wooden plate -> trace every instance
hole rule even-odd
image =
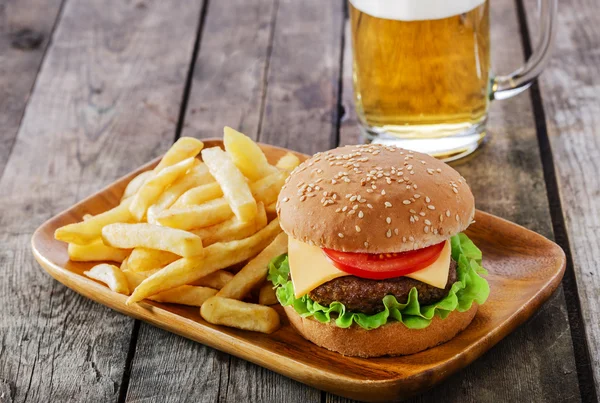
[[[53,234],[56,228],[80,220],[85,213],[97,214],[116,205],[128,181],[142,171],[150,169],[157,163],[158,159],[149,163],[49,220],[36,230],[32,238],[33,255],[46,271],[57,280],[81,294],[125,314],[247,360],[311,386],[349,398],[370,401],[388,401],[412,395],[439,382],[479,357],[533,314],[558,286],[564,273],[565,257],[560,247],[546,238],[524,228],[489,214],[477,211],[476,222],[468,228],[467,234],[482,250],[491,290],[489,300],[479,310],[471,325],[450,342],[411,356],[368,359],[346,357],[319,347],[305,340],[291,328],[282,311],[283,325],[277,332],[267,335],[212,325],[202,319],[197,308],[148,301],[130,307],[125,304],[126,296],[115,293],[99,283],[85,277],[82,273],[94,264],[68,261],[67,245],[54,239]],[[288,150],[261,144],[269,160],[273,163]],[[205,141],[206,147],[223,145],[220,140]],[[308,156],[298,154],[303,160]]]

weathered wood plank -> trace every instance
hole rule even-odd
[[[282,144],[269,136],[280,132],[291,148],[307,150],[305,138],[295,140],[286,136],[292,128],[305,126],[308,114],[320,113],[329,116],[311,124],[316,132],[311,138],[320,149],[330,146],[337,116],[333,111],[336,107],[342,16],[342,4],[333,5],[315,1],[299,4],[269,0],[250,2],[231,0],[210,3],[208,7],[182,134],[200,137],[221,136],[224,124],[236,127],[252,137],[268,142]],[[142,325],[132,369],[128,400],[136,401],[150,398],[169,401],[213,399],[214,388],[207,392],[205,387],[188,387],[201,383],[218,386],[220,401],[320,401],[320,392],[235,357],[226,356],[180,338],[168,336],[169,342],[162,347],[163,354],[157,355],[153,347],[158,339],[165,337],[163,331]],[[281,103],[300,96],[304,90],[305,105],[287,107]],[[289,46],[305,49],[301,58],[288,58]],[[271,85],[279,93],[285,92],[286,100],[267,96]],[[284,115],[271,122],[273,109]],[[324,95],[319,92],[320,87],[334,85]],[[207,363],[190,370],[190,364],[198,361]],[[297,18],[300,8],[301,14],[312,19]],[[331,27],[332,21],[337,21],[337,28]]]
[[[478,360],[437,387],[414,399],[420,401],[574,401],[579,400],[579,390],[563,290],[559,290],[532,319]],[[492,138],[474,157],[453,164],[467,179],[475,195],[477,207],[523,225],[548,237],[552,237],[551,222],[533,115],[529,98],[522,95],[512,100],[495,102],[491,107],[489,126]],[[492,45],[495,69],[500,72],[512,71],[523,58],[514,2],[492,2]],[[343,143],[362,141],[355,125],[356,117],[353,107],[350,44],[347,36],[344,69],[343,102],[347,112],[340,128],[340,138]],[[328,401],[341,402],[340,398],[328,396]]]
[[[0,2],[0,126],[2,133],[0,137],[0,176],[3,171],[14,142],[22,116],[47,46],[63,0],[28,0],[16,2]]]
[[[551,189],[551,197],[558,196],[562,211],[558,205],[555,218],[560,227],[565,226],[569,238],[561,240],[570,248],[584,329],[576,329],[587,341],[587,350],[581,345],[584,340],[574,340],[583,355],[590,353],[590,357],[582,357],[580,365],[585,366],[588,359],[590,367],[580,369],[586,373],[593,372],[593,379],[580,379],[585,400],[594,402],[600,393],[600,284],[600,270],[598,264],[600,257],[600,204],[597,199],[600,192],[600,180],[598,176],[600,169],[600,85],[597,79],[600,74],[600,16],[597,2],[590,0],[579,0],[567,3],[560,3],[553,56],[549,65],[538,80],[540,100],[534,87],[534,102],[540,102],[545,112],[545,133],[541,133],[543,138],[548,138],[551,149],[544,150],[552,155],[558,187]],[[535,3],[523,2],[532,39],[536,37],[538,24]],[[573,304],[577,304],[575,295]]]
[[[272,55],[267,76],[268,85],[266,95],[266,100],[259,138],[263,142],[293,149],[309,154],[313,154],[336,146],[337,136],[339,78],[342,37],[344,24],[343,1],[333,1],[307,0],[305,1],[281,0],[276,23]]]
[[[34,229],[43,221],[161,152],[172,142],[193,47],[201,1],[187,2],[185,7],[174,7],[170,2],[156,1],[116,2],[107,7],[103,0],[67,2],[48,51],[0,183],[0,306],[0,385],[8,385],[7,401],[116,401],[119,392],[134,321],[83,298],[54,281],[41,270],[31,255],[29,239]],[[172,38],[177,38],[177,46],[173,46]]]
[[[224,126],[231,126],[256,139],[264,101],[263,96],[266,84],[264,80],[269,55],[270,43],[277,5],[277,0],[259,0],[250,2],[243,0],[223,0],[211,3],[208,8],[198,56],[193,74],[192,87],[185,116],[183,135],[199,137],[221,137]]]

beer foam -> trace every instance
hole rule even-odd
[[[393,20],[407,21],[428,20],[442,19],[465,13],[484,3],[486,0],[350,0],[350,3],[357,9],[374,17]]]

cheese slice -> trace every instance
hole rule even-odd
[[[451,258],[451,245],[449,241],[446,241],[444,247],[437,260],[430,265],[418,271],[412,273],[405,276],[414,279],[441,289],[445,288],[448,280],[448,276]]]
[[[298,298],[306,294],[312,290],[326,282],[349,274],[340,270],[333,266],[325,256],[321,248],[301,242],[290,237],[288,243],[288,259],[290,268],[290,272],[294,289],[295,297]]]
[[[295,297],[299,298],[319,286],[327,282],[336,278],[351,275],[336,268],[328,259],[324,254],[321,248],[301,242],[290,237],[288,245],[288,256],[291,276],[294,289]],[[451,249],[450,242],[447,241],[440,255],[436,261],[427,267],[405,276],[423,282],[438,288],[445,288],[447,282],[451,256]]]

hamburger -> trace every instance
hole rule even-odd
[[[342,147],[315,155],[298,166],[290,175],[278,198],[277,207],[281,227],[289,236],[288,253],[270,262],[268,279],[274,284],[279,302],[283,305],[290,322],[304,338],[320,346],[345,355],[366,357],[413,354],[450,340],[469,325],[489,294],[489,285],[482,276],[487,274],[481,263],[481,252],[463,232],[473,221],[475,211],[473,195],[464,178],[450,166],[428,155],[385,145],[369,144]]]

